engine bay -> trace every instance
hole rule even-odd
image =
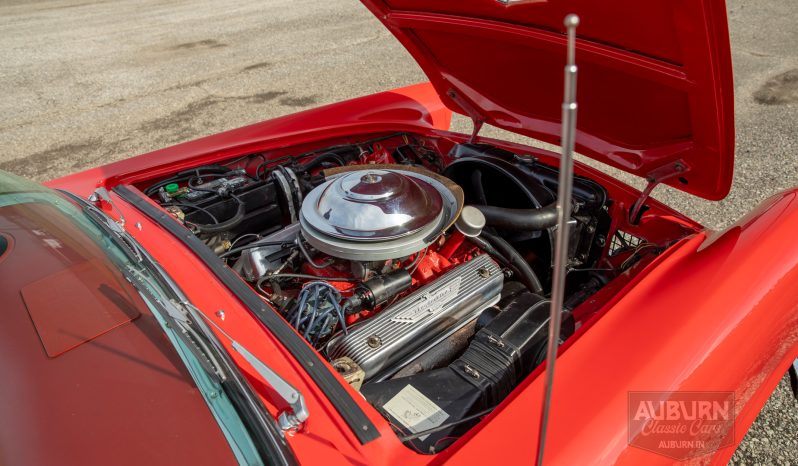
[[[418,453],[439,453],[480,421],[545,360],[552,274],[553,241],[557,215],[558,170],[555,165],[518,149],[454,139],[395,133],[240,155],[139,183],[138,187],[197,236],[246,282],[328,361],[333,369],[386,418],[402,441]],[[585,176],[574,177],[565,302],[560,340],[563,344],[587,326],[610,296],[658,254],[692,231],[689,224],[657,217],[644,229],[625,214],[635,198]],[[425,406],[409,417],[408,406]]]

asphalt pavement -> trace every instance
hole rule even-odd
[[[120,1],[57,0],[53,1],[0,0],[0,168],[41,181],[195,138],[324,104],[423,81],[424,75],[406,51],[357,0]],[[708,202],[660,186],[653,196],[715,229],[730,225],[766,197],[798,184],[798,0],[729,0],[728,5],[735,76],[737,145],[734,184],[731,194],[721,202]],[[783,380],[732,459],[733,464],[798,464],[798,404],[791,397],[788,384]],[[526,143],[521,137],[490,128],[482,133]],[[453,127],[467,131],[468,123],[458,118]],[[621,178],[640,188],[640,182],[622,174]]]

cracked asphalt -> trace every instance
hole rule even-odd
[[[0,144],[0,168],[41,181],[217,132],[324,104],[422,81],[425,77],[400,45],[357,0],[299,0],[167,1],[5,0],[0,3]],[[771,194],[798,184],[798,0],[729,0],[728,5],[735,76],[737,145],[734,185],[731,194],[721,202],[701,201],[668,188],[658,188],[653,195],[713,228],[726,227]],[[732,464],[798,464],[798,407],[784,379],[732,458]],[[517,136],[487,127],[483,134],[530,143]],[[467,131],[468,123],[458,118],[453,127]],[[640,182],[620,173],[621,178],[640,188]]]

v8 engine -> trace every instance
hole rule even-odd
[[[225,164],[198,167],[152,183],[144,191],[187,226],[263,297],[294,329],[325,357],[344,380],[358,390],[421,452],[437,452],[472,425],[475,414],[493,407],[541,362],[546,339],[552,251],[552,231],[556,218],[557,169],[490,145],[460,143],[443,153],[434,142],[400,134],[352,144],[342,144],[299,154],[254,154]],[[575,178],[569,267],[586,270],[569,283],[562,338],[566,339],[577,325],[569,311],[605,285],[609,278],[593,270],[604,252],[610,223],[606,190],[594,181]],[[402,400],[409,396],[434,400],[447,411],[447,427],[425,435],[399,413]]]

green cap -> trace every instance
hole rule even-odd
[[[176,183],[169,183],[171,184],[167,184],[164,188],[167,193],[172,194],[176,193],[179,189],[179,185]]]

